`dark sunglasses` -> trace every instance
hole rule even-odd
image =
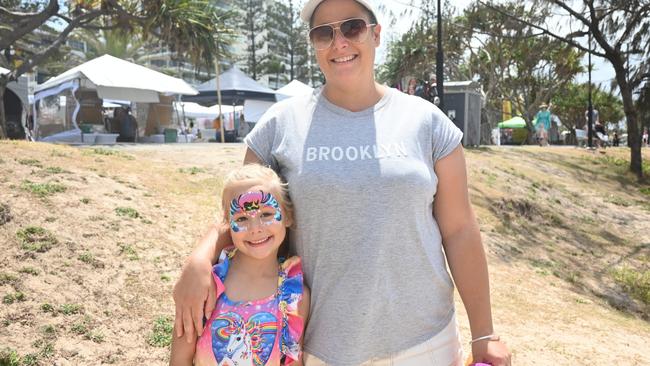
[[[313,47],[317,50],[324,50],[330,47],[334,40],[336,30],[339,30],[343,37],[349,41],[356,43],[360,43],[366,40],[368,33],[368,28],[377,25],[375,24],[368,24],[363,18],[353,18],[337,22],[316,26],[309,31],[309,37]],[[334,27],[337,23],[339,27]]]

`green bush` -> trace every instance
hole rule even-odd
[[[22,249],[34,252],[46,252],[58,244],[58,241],[52,233],[43,228],[34,226],[30,226],[18,231],[16,235],[19,242],[20,242]]]
[[[33,159],[18,159],[17,162],[23,165],[32,166],[42,168],[43,166],[39,160]]]

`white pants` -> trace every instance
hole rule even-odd
[[[385,358],[374,358],[363,363],[359,366],[463,366],[463,360],[464,360],[459,331],[455,315],[450,322],[442,331],[432,338],[424,342],[406,350],[391,355]],[[327,363],[310,354],[305,353],[304,358],[304,366],[326,366]]]

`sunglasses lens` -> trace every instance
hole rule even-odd
[[[340,27],[341,31],[345,38],[353,42],[359,42],[363,41],[363,37],[367,32],[367,27],[366,22],[362,19],[352,19],[346,21],[342,23]]]
[[[332,26],[328,25],[324,25],[312,29],[309,34],[310,39],[312,43],[316,49],[325,49],[329,47],[333,39],[334,35],[334,30]]]

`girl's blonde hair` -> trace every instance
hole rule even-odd
[[[248,180],[257,181],[262,185],[269,187],[270,191],[277,196],[277,200],[281,207],[283,215],[288,222],[293,223],[293,205],[290,198],[287,184],[282,181],[275,171],[267,167],[257,164],[246,164],[232,171],[226,175],[223,182],[222,201],[223,219],[224,223],[228,223],[229,219],[227,210],[230,206],[230,202],[226,202],[226,192],[237,183]]]

